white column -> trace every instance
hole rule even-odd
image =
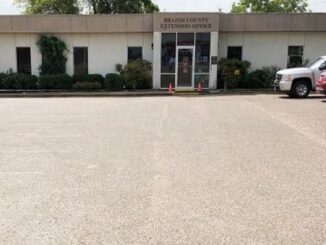
[[[212,59],[212,56],[218,56],[218,32],[211,32],[211,36],[210,53]],[[215,65],[211,64],[210,70],[210,74],[209,89],[216,89],[217,87],[217,65]]]
[[[154,32],[153,55],[153,88],[156,89],[160,89],[161,87],[161,45],[161,33],[159,32]]]
[[[74,52],[73,35],[64,35],[60,38],[62,38],[66,44],[68,49],[67,58],[66,69],[66,73],[70,75],[73,75],[74,73]]]

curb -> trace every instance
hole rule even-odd
[[[238,95],[266,94],[279,94],[271,90],[236,90],[222,91],[216,90],[200,92],[193,91],[191,92],[173,92],[173,93],[166,91],[133,91],[111,92],[91,92],[87,91],[83,92],[65,91],[34,91],[12,90],[0,90],[0,98],[34,98],[69,97],[137,97],[172,96],[215,96]]]
[[[6,92],[2,91],[1,93],[0,91],[0,98],[39,98],[60,97],[136,97],[163,96],[172,96],[172,94],[165,92],[33,92],[29,91],[21,92],[14,91],[10,92]]]

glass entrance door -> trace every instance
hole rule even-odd
[[[194,48],[192,47],[178,47],[177,50],[177,79],[177,87],[189,88],[193,88],[194,60]]]

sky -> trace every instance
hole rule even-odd
[[[162,12],[217,12],[220,8],[224,12],[229,12],[231,8],[232,2],[235,0],[152,0],[159,5]],[[0,0],[0,15],[11,15],[18,14],[22,11],[18,7],[13,5],[14,0]],[[326,0],[308,0],[309,4],[309,8],[314,12],[326,12]]]

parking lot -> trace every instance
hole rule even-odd
[[[0,244],[7,244],[326,244],[326,97],[313,96],[304,100],[287,99],[281,95],[231,95],[227,96],[104,98],[14,98],[0,99]]]

